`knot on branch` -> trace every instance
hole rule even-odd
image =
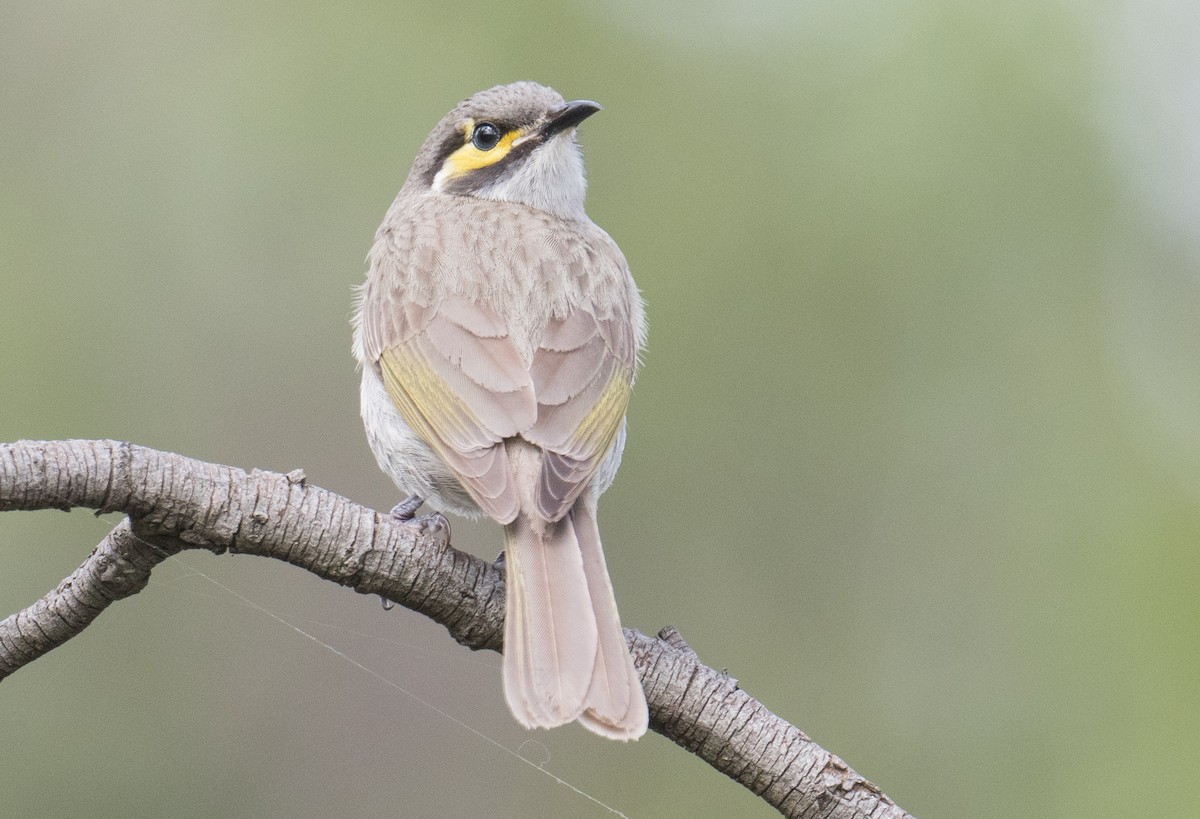
[[[141,566],[118,551],[102,552],[98,549],[93,553],[95,557],[94,568],[99,583],[118,597],[126,597],[139,592],[147,585],[150,577],[150,567]]]

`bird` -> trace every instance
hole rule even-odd
[[[380,467],[407,496],[392,513],[409,520],[423,502],[438,512],[492,519],[503,527],[506,594],[503,663],[504,698],[516,721],[528,728],[551,728],[576,721],[598,735],[617,740],[635,740],[648,729],[648,705],[623,633],[601,543],[596,506],[618,471],[626,438],[626,412],[647,333],[644,304],[621,249],[585,212],[586,176],[576,127],[602,108],[592,100],[568,100],[548,86],[523,81],[482,90],[459,103],[430,131],[376,234],[355,308],[353,352],[361,368],[361,411],[368,443]]]

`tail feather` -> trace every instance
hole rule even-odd
[[[575,720],[584,708],[596,655],[597,631],[579,546],[570,519],[538,526],[522,514],[505,527],[507,590],[504,668],[505,696],[516,719],[528,727],[553,727]]]
[[[524,513],[505,528],[507,591],[504,663],[506,701],[517,720],[528,727],[552,727],[576,720],[598,734],[615,739],[636,739],[646,731],[648,717],[645,698],[625,642],[600,543],[593,501],[580,499],[566,517],[555,523],[532,522]]]
[[[594,504],[578,501],[569,516],[574,522],[598,630],[597,658],[587,697],[587,708],[579,718],[581,723],[594,732],[613,739],[628,740],[639,738],[647,730],[648,710],[641,683],[633,664],[620,623],[614,595],[602,549]]]

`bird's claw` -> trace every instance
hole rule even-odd
[[[416,521],[420,524],[422,534],[441,535],[446,543],[450,543],[451,533],[451,525],[445,516],[439,512],[434,512],[428,515],[423,516]]]

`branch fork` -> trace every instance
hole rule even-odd
[[[85,508],[128,516],[105,537],[77,570],[32,605],[0,621],[0,681],[83,631],[111,604],[144,589],[158,563],[185,549],[252,554],[283,560],[338,584],[406,606],[444,625],[457,642],[474,650],[503,648],[504,573],[492,564],[451,547],[445,532],[376,512],[307,482],[303,469],[284,474],[212,464],[124,442],[101,440],[0,442],[0,511]],[[843,819],[911,819],[910,815],[842,761],[745,692],[728,673],[707,666],[670,625],[653,638],[632,629],[624,630],[650,706],[651,728],[737,781],[788,817]]]

